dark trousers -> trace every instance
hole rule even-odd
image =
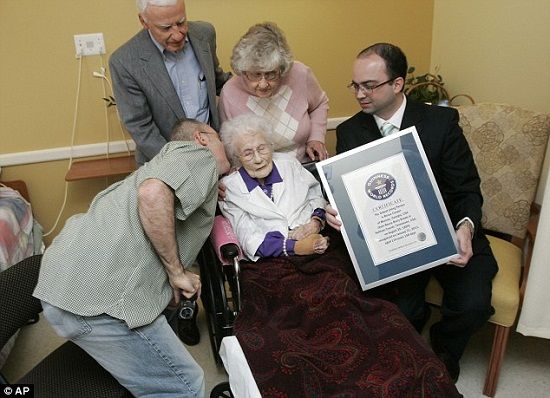
[[[474,245],[474,254],[466,266],[461,268],[456,266],[447,264],[435,267],[429,270],[415,274],[373,290],[368,294],[389,300],[396,304],[420,334],[429,316],[429,308],[425,301],[425,290],[431,276],[435,277],[441,285],[444,291],[441,309],[441,320],[433,325],[430,330],[431,344],[436,352],[445,352],[457,361],[460,359],[470,338],[476,330],[483,326],[494,312],[491,302],[492,281],[498,269],[496,261],[488,244],[484,242],[480,245]]]

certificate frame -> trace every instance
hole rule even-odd
[[[352,262],[363,290],[367,290],[447,262],[458,256],[456,235],[415,126],[409,128],[327,159],[316,164],[319,175],[331,206],[338,211],[338,217],[342,223],[341,231]]]

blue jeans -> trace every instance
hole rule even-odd
[[[77,315],[66,311],[42,301],[44,315],[57,334],[72,341],[83,349],[90,355],[136,397],[146,396],[150,398],[163,397],[204,397],[204,371],[196,362],[170,327],[163,314],[156,318],[151,324],[133,329],[129,329],[125,322],[105,314],[89,317]]]

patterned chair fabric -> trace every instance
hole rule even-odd
[[[488,235],[491,246],[500,269],[493,281],[492,303],[496,313],[488,320],[496,326],[483,393],[490,398],[494,396],[511,327],[515,323],[520,302],[522,268],[527,267],[532,247],[532,240],[525,253],[523,249],[530,217],[531,205],[535,196],[550,131],[550,116],[503,104],[483,103],[456,107],[460,114],[460,124],[469,143],[481,178],[481,190],[484,198],[482,224],[485,229],[506,234],[512,236],[512,242]],[[433,277],[426,290],[426,301],[440,306],[443,291]]]
[[[511,105],[487,103],[473,104],[456,107],[460,114],[460,124],[469,143],[481,178],[481,188],[484,199],[482,224],[484,228],[508,234],[521,239],[525,238],[526,228],[529,220],[531,204],[535,196],[550,130],[550,116],[522,109]]]

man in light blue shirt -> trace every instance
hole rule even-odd
[[[120,116],[126,128],[136,143],[136,161],[139,166],[153,158],[169,139],[171,129],[179,119],[192,118],[211,125],[216,131],[220,128],[216,99],[223,85],[230,76],[221,69],[216,53],[216,37],[214,27],[206,22],[188,22],[186,13],[184,0],[137,0],[140,21],[144,29],[137,34],[113,53],[109,63],[113,81],[113,88]]]

